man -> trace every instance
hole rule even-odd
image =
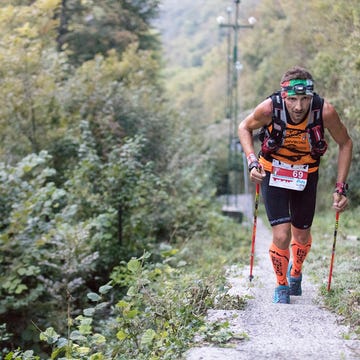
[[[290,303],[290,295],[301,296],[302,265],[310,249],[312,240],[310,231],[314,215],[320,158],[328,148],[324,136],[324,128],[326,128],[338,146],[337,179],[333,196],[333,207],[336,212],[344,211],[348,203],[346,192],[348,187],[346,183],[352,156],[352,142],[347,130],[333,106],[313,92],[313,79],[311,74],[303,68],[296,66],[285,73],[281,80],[281,90],[259,104],[239,125],[238,133],[241,144],[247,157],[251,182],[261,183],[261,190],[268,218],[271,225],[273,238],[269,251],[277,282],[274,294],[274,303]],[[256,129],[262,129],[260,139],[262,143],[259,159],[255,154],[252,132]],[[293,255],[290,263],[290,251]]]

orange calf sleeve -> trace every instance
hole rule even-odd
[[[291,241],[291,247],[293,258],[293,263],[290,276],[296,277],[300,276],[302,268],[302,265],[306,257],[310,250],[312,241],[311,234],[308,241],[306,244],[302,244],[293,239]]]
[[[277,280],[278,285],[288,285],[288,280],[287,282],[286,274],[289,262],[290,254],[290,250],[288,249],[284,250],[280,249],[273,243],[272,243],[269,249],[270,258],[272,262],[275,273]]]

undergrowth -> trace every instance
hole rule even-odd
[[[48,346],[48,352],[39,354],[32,350],[1,351],[5,360],[17,359],[21,360],[56,359],[116,360],[145,359],[179,359],[194,342],[195,335],[206,341],[219,344],[227,342],[232,338],[243,338],[245,334],[232,334],[227,323],[210,324],[205,321],[206,311],[211,308],[240,309],[245,305],[245,299],[228,297],[225,275],[225,264],[244,264],[248,259],[249,233],[246,227],[220,215],[212,214],[214,226],[212,237],[196,236],[182,244],[161,244],[153,253],[145,252],[142,256],[120,264],[112,271],[110,283],[99,287],[98,291],[86,294],[90,306],[79,315],[74,315],[79,310],[69,308],[67,321],[68,327],[66,334],[61,334],[54,328],[38,329],[40,340]],[[9,336],[5,328],[1,328],[0,341]]]
[[[350,325],[350,334],[345,335],[351,337],[360,338],[360,240],[360,230],[358,224],[358,213],[359,209],[349,209],[340,215],[336,237],[334,261],[331,279],[329,278],[332,250],[335,236],[335,214],[331,211],[325,213],[323,212],[316,215],[313,226],[312,233],[313,238],[312,249],[306,261],[305,265],[310,272],[314,281],[321,285],[320,289],[324,304],[343,318],[344,322]],[[329,279],[330,281],[330,291],[328,291]]]

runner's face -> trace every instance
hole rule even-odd
[[[297,95],[293,96],[289,96],[285,98],[285,103],[291,119],[293,122],[298,123],[304,120],[308,112],[310,105],[312,97],[308,95]]]

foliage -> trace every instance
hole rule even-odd
[[[1,259],[1,320],[7,323],[12,336],[3,338],[5,347],[30,346],[37,352],[41,346],[36,336],[36,328],[47,328],[45,339],[58,339],[52,327],[63,333],[67,327],[70,313],[81,322],[85,319],[77,317],[84,303],[81,294],[94,289],[99,281],[106,282],[113,267],[146,249],[157,251],[157,243],[161,241],[179,243],[209,234],[217,217],[207,210],[213,200],[214,189],[206,169],[208,154],[199,155],[190,129],[180,122],[176,124],[177,134],[172,134],[175,117],[165,101],[158,76],[159,63],[153,52],[142,50],[144,42],[134,43],[119,53],[112,51],[97,55],[73,68],[65,53],[56,53],[54,33],[58,22],[53,20],[66,3],[40,1],[1,9],[3,18],[10,13],[18,16],[16,22],[4,21],[3,45],[15,57],[2,57],[4,68],[9,70],[4,78],[4,103],[1,126],[9,143],[4,142],[3,162],[1,166]],[[6,107],[5,99],[9,96],[18,107]],[[42,21],[46,22],[52,20],[43,37]],[[21,114],[21,121],[15,129],[11,126]],[[15,37],[6,37],[12,33],[21,33],[20,41]],[[11,79],[19,79],[16,92]],[[21,25],[27,21],[30,26],[23,31]],[[25,54],[22,58],[15,58],[18,52]],[[33,356],[25,351],[22,356]],[[4,31],[11,26],[12,32]]]
[[[129,256],[153,241],[153,233],[151,229],[157,220],[156,215],[148,219],[145,214],[149,213],[154,203],[164,197],[161,193],[160,181],[151,171],[150,164],[144,165],[137,160],[140,144],[130,141],[120,149],[115,149],[110,158],[115,161],[104,165],[97,155],[84,123],[84,136],[79,148],[79,163],[62,188],[57,188],[51,179],[56,173],[49,166],[52,158],[44,151],[37,156],[31,155],[14,167],[2,165],[1,204],[3,210],[1,242],[1,294],[0,309],[3,321],[17,316],[19,320],[9,329],[15,333],[29,334],[33,332],[27,323],[27,318],[34,314],[39,326],[49,321],[48,314],[59,312],[57,327],[61,329],[64,325],[64,319],[61,315],[67,312],[67,296],[74,300],[75,308],[78,295],[93,284],[93,277],[106,279],[109,270],[122,256]],[[123,208],[127,212],[123,219],[123,244],[119,244],[117,208],[119,203],[124,204]]]
[[[86,1],[74,0],[66,0],[62,2],[58,14],[60,22],[58,40],[58,48],[66,52],[71,62],[77,66],[85,62],[94,58],[96,54],[101,54],[105,56],[111,50],[116,50],[119,54],[123,53],[130,44],[139,43],[141,49],[153,49],[158,47],[158,43],[155,34],[150,31],[150,22],[157,14],[159,4],[159,0],[133,1],[119,0],[121,1],[105,0],[99,2],[91,0]]]
[[[215,217],[206,210],[211,202],[211,198],[206,196],[211,190],[207,176],[200,177],[197,172],[204,172],[200,164],[184,171],[181,167],[173,166],[174,174],[161,181],[152,170],[152,163],[142,163],[142,151],[141,138],[130,139],[121,146],[111,149],[105,163],[97,154],[96,145],[87,122],[82,122],[77,164],[67,174],[67,181],[59,188],[52,180],[55,176],[55,170],[50,167],[52,157],[46,152],[26,157],[14,167],[2,165],[1,206],[4,212],[2,219],[1,252],[0,264],[2,272],[1,302],[1,320],[10,324],[10,331],[18,336],[20,346],[30,341],[36,345],[36,340],[33,325],[28,323],[29,317],[35,318],[37,327],[47,327],[51,318],[53,326],[61,330],[66,327],[66,315],[69,303],[75,314],[82,305],[81,293],[95,287],[98,281],[108,281],[109,270],[122,259],[126,259],[144,249],[154,249],[160,239],[177,242],[191,239],[214,230]],[[8,319],[14,319],[16,313],[17,321],[11,324]],[[119,223],[119,210],[122,217]]]
[[[63,87],[59,89],[62,100],[62,106],[66,117],[72,118],[74,125],[85,119],[90,122],[90,129],[96,141],[96,150],[101,157],[106,157],[113,146],[121,146],[125,138],[139,135],[143,137],[144,146],[143,161],[154,161],[154,164],[160,168],[166,164],[169,154],[169,145],[172,128],[171,113],[164,99],[161,86],[156,76],[159,66],[150,52],[140,51],[135,45],[129,47],[123,54],[121,60],[115,52],[110,52],[107,57],[99,55],[76,70],[73,77],[69,78]]]
[[[0,155],[3,161],[14,163],[30,152],[38,152],[47,148],[54,156],[54,163],[60,166],[62,159],[68,165],[72,166],[75,153],[67,150],[67,145],[73,148],[74,138],[79,122],[84,119],[91,121],[94,134],[100,139],[98,151],[106,154],[107,148],[105,144],[112,146],[115,141],[121,142],[124,137],[141,133],[147,135],[149,151],[152,158],[160,153],[167,153],[166,147],[162,145],[168,141],[167,136],[170,130],[168,118],[169,114],[163,107],[164,100],[158,78],[159,60],[157,54],[138,41],[131,41],[131,46],[115,50],[112,45],[103,55],[95,47],[86,47],[92,54],[92,60],[77,68],[73,68],[66,53],[56,51],[56,33],[59,23],[56,14],[71,1],[62,1],[40,0],[24,6],[8,6],[0,7],[1,30],[2,35],[0,39],[4,51],[0,59],[2,74],[0,93],[1,97],[0,125],[3,135],[2,148]],[[145,24],[156,12],[157,0],[145,2],[135,3],[123,2],[122,7]],[[128,33],[139,31],[138,37],[146,38],[144,30],[139,30],[137,21],[133,24],[121,16],[121,20],[133,25]],[[108,1],[106,10],[110,17],[115,17],[110,8],[116,6],[114,1]],[[100,7],[95,4],[87,2],[88,12]]]
[[[222,241],[216,242],[204,238],[208,246],[207,251],[193,250],[194,243],[189,243],[179,249],[163,243],[155,254],[145,253],[140,257],[121,262],[111,273],[111,282],[87,294],[87,301],[81,301],[83,309],[81,313],[71,311],[72,301],[68,298],[68,312],[63,314],[67,325],[61,332],[51,325],[44,330],[37,329],[41,341],[47,343],[50,347],[51,358],[62,359],[71,357],[78,359],[127,359],[131,358],[146,359],[151,355],[155,359],[172,359],[181,355],[191,344],[196,333],[207,339],[223,343],[232,338],[241,336],[228,331],[227,324],[205,325],[203,317],[208,308],[217,306],[226,309],[242,308],[245,300],[239,298],[235,301],[228,298],[224,275],[224,263],[218,260],[227,253],[230,247],[234,249],[238,259],[244,257],[244,249],[248,249],[248,242],[239,242],[239,232],[242,226],[229,227],[232,223],[230,219],[218,216],[209,220],[208,228],[215,229]],[[19,350],[6,353],[9,359],[37,359],[35,352],[23,352]],[[111,307],[110,298],[116,294],[116,288],[124,289],[123,294],[117,301],[115,307]],[[201,265],[207,263],[209,258],[209,250],[217,260],[208,268]]]
[[[224,309],[242,308],[246,299],[237,298],[235,302],[227,296],[227,288],[224,277],[224,263],[243,262],[246,254],[245,250],[248,246],[248,242],[239,240],[239,230],[241,239],[246,240],[246,231],[241,225],[235,224],[229,219],[214,215],[208,217],[205,227],[214,235],[211,239],[206,237],[207,231],[197,235],[197,241],[190,241],[179,248],[175,248],[167,244],[160,244],[158,257],[150,257],[149,252],[138,258],[134,258],[114,269],[112,276],[113,283],[126,288],[127,292],[117,304],[115,309],[116,321],[113,327],[117,340],[111,348],[116,351],[115,355],[123,354],[123,359],[129,358],[146,359],[150,356],[156,359],[171,359],[180,357],[191,344],[195,334],[208,338],[216,339],[218,343],[225,342],[238,335],[230,333],[225,324],[212,325],[205,325],[204,319],[207,309],[216,307]],[[235,253],[233,257],[228,257],[230,247]]]
[[[63,134],[63,125],[56,93],[56,84],[59,80],[59,76],[64,67],[64,58],[57,55],[52,47],[57,24],[53,17],[59,1],[39,1],[27,6],[10,6],[0,7],[1,33],[0,41],[2,49],[0,56],[1,79],[0,94],[0,126],[2,130],[2,148],[0,154],[3,159],[18,161],[18,154],[23,156],[31,152],[38,152],[47,144]],[[56,126],[57,132],[52,131]]]

